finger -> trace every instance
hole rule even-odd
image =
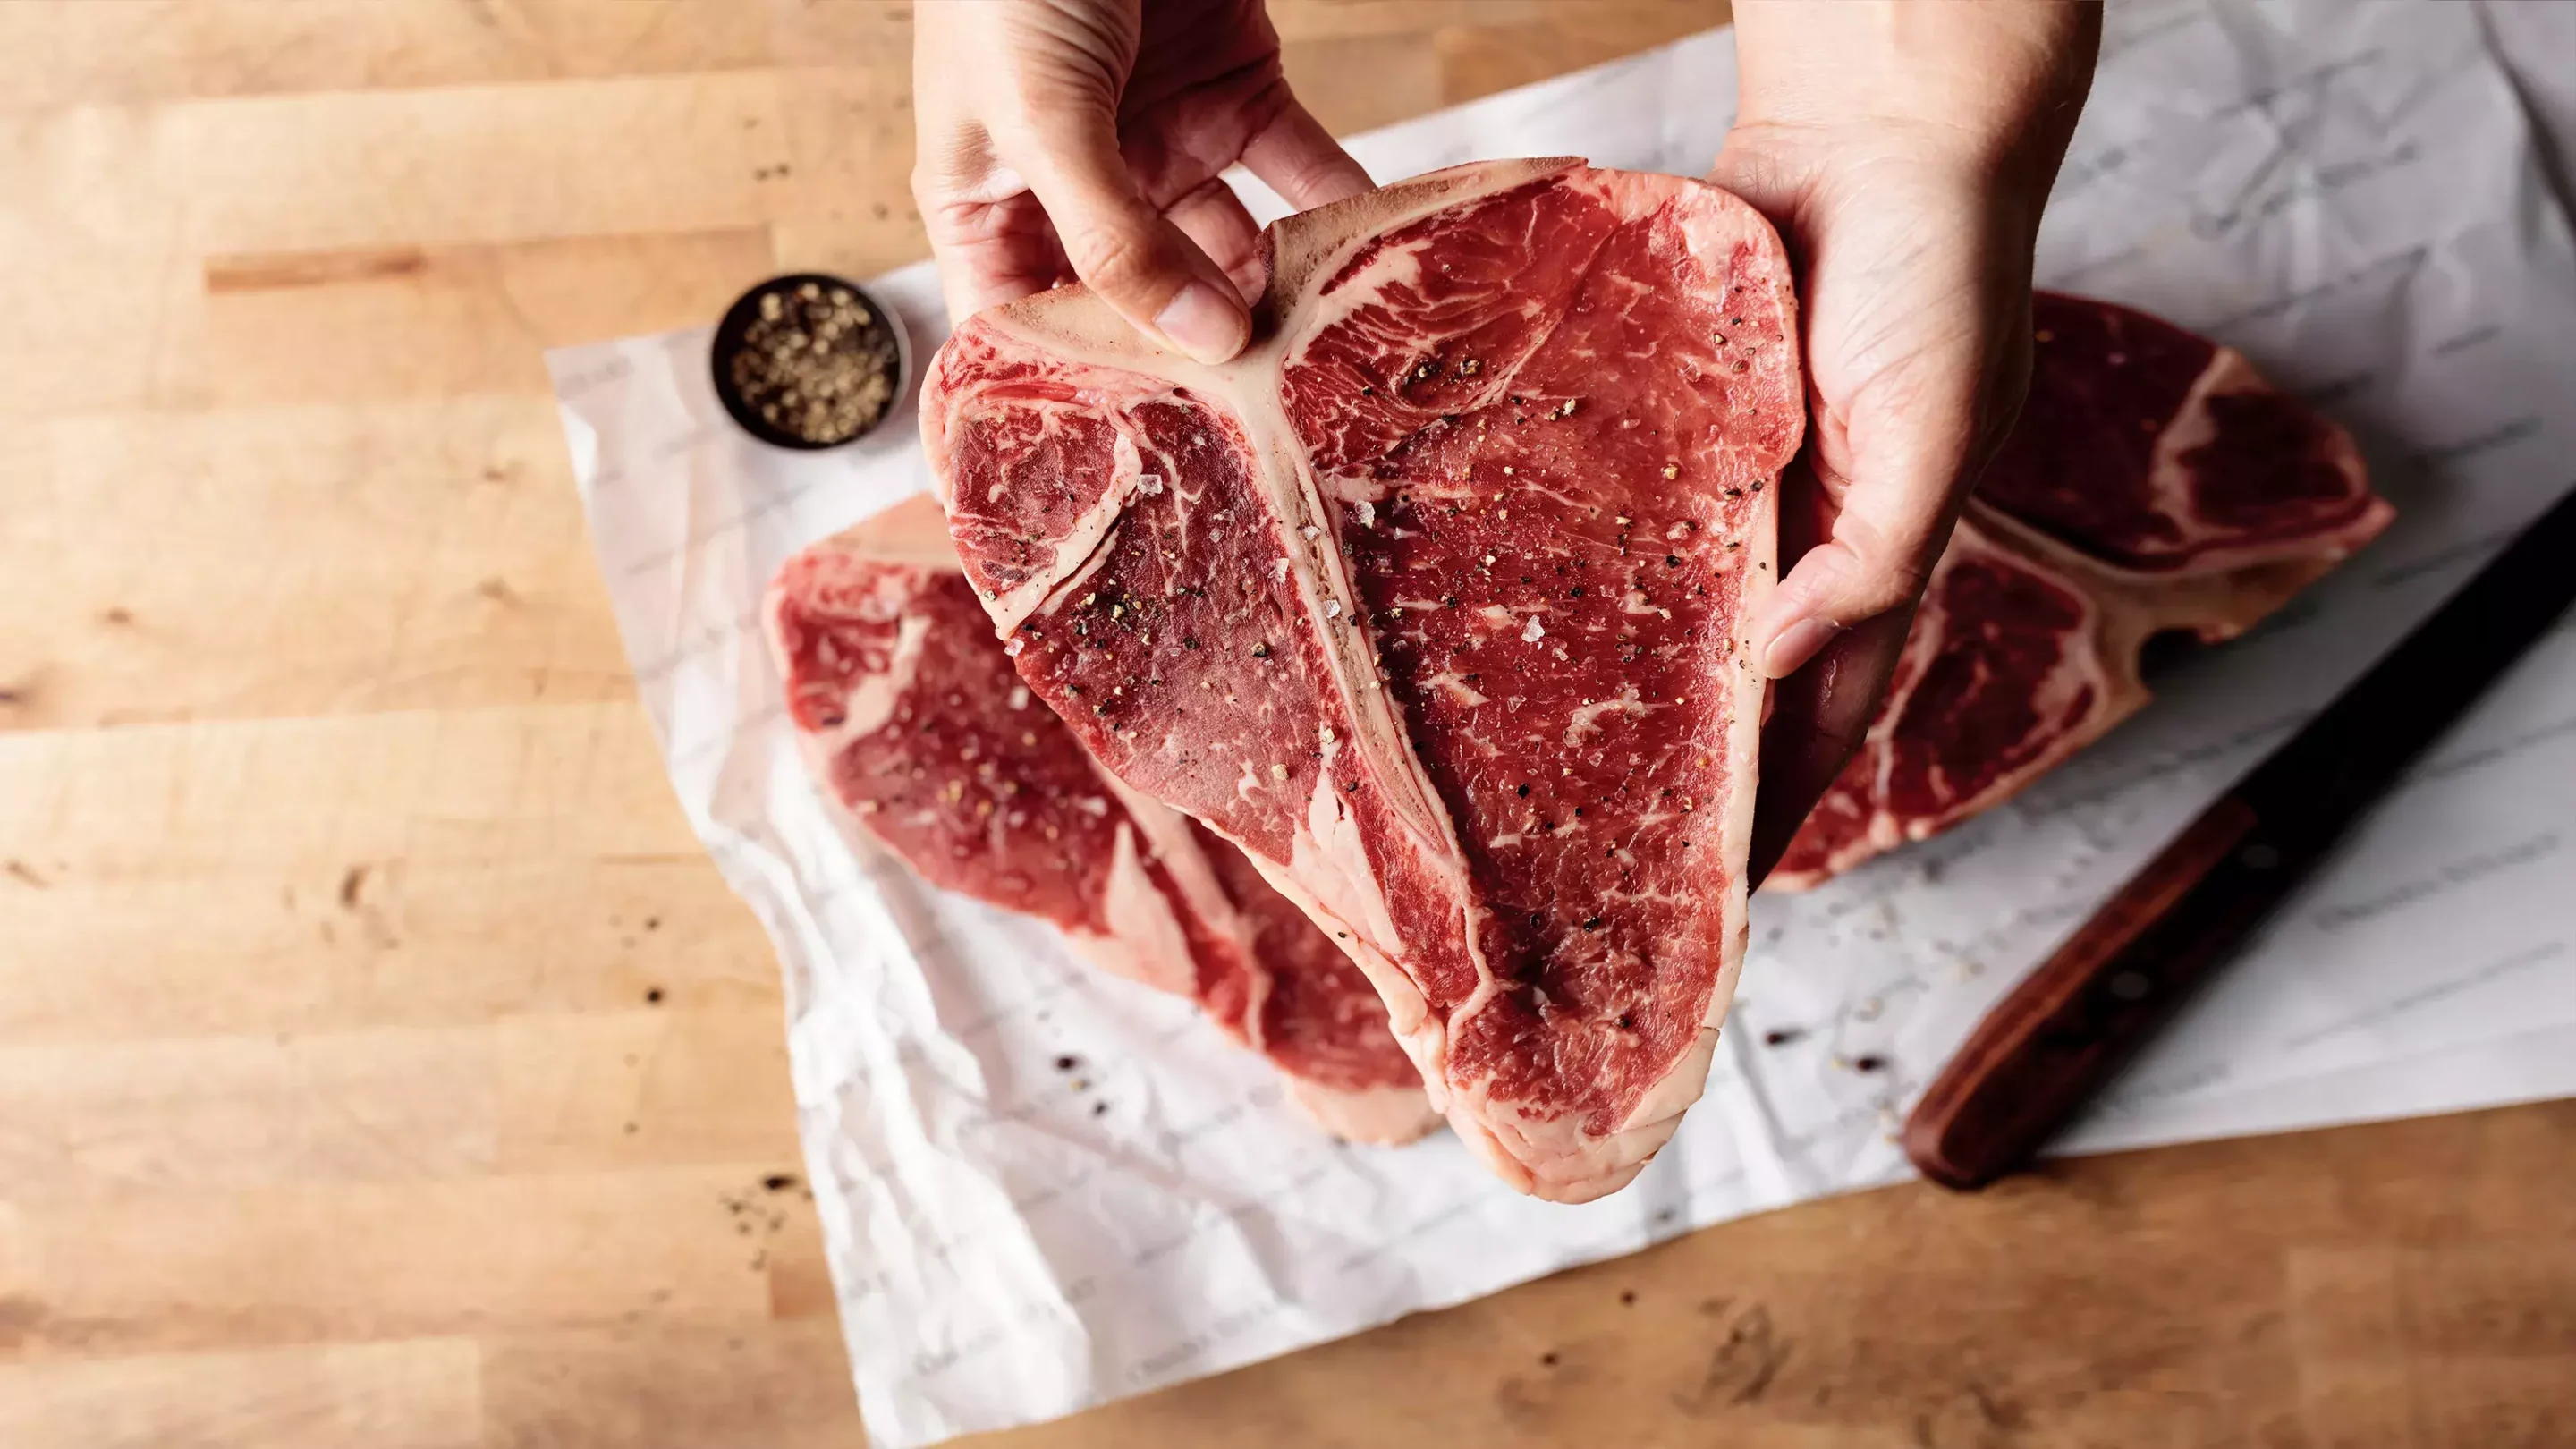
[[[1876,716],[1878,701],[1903,651],[1914,611],[1894,609],[1833,638],[1805,668],[1774,686],[1772,713],[1764,723],[1747,880],[1757,889],[1787,850],[1807,816],[1846,767]]]
[[[1847,417],[1819,407],[1811,459],[1821,485],[1839,501],[1827,540],[1800,559],[1775,588],[1754,630],[1754,655],[1773,679],[1795,673],[1840,631],[1911,603],[1917,597],[1973,479],[1973,463],[1992,370],[1973,299],[1928,316],[1921,324],[1945,339],[1883,372],[1849,406]]]
[[[1057,237],[1033,199],[1023,194],[1002,202],[925,203],[920,206],[950,317],[961,320],[986,308],[1046,289],[1069,274]]]
[[[1020,176],[1001,162],[987,129],[976,121],[939,114],[921,116],[916,161],[909,183],[929,240],[951,318],[961,320],[985,308],[1047,288],[1064,275],[1063,257],[1051,228]]]
[[[1222,270],[1247,302],[1258,296],[1267,280],[1260,239],[1260,229],[1236,193],[1220,177],[1210,179],[1165,209],[1165,214]]]
[[[1835,638],[1809,665],[1774,685],[1767,702],[1749,864],[1749,883],[1757,887],[1788,848],[1807,816],[1841,773],[1876,717],[1879,697],[1901,653],[1911,612],[1899,609]],[[1814,471],[1813,449],[1794,459],[1782,478],[1778,531],[1780,560],[1792,570],[1828,538],[1835,512],[1832,499]]]
[[[1366,171],[1301,104],[1291,98],[1273,121],[1246,144],[1241,158],[1248,169],[1293,207],[1302,211],[1371,190],[1374,184]]]
[[[1225,273],[1176,223],[1141,198],[1119,150],[1112,120],[1105,112],[1076,123],[1068,136],[998,139],[1045,209],[1075,274],[1133,325],[1199,361],[1212,364],[1231,359],[1248,340],[1250,323],[1240,297]],[[1066,127],[1070,119],[1060,115],[1048,119],[1050,130]]]

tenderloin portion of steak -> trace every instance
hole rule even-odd
[[[1416,1138],[1436,1123],[1417,1073],[1389,1030],[1386,1011],[1361,971],[1223,841],[1106,775],[1016,673],[954,559],[938,509],[925,497],[806,550],[782,568],[765,601],[768,632],[785,677],[790,717],[810,766],[854,838],[883,845],[933,885],[1052,921],[1086,957],[1108,970],[1193,999],[1228,1035],[1278,1066],[1292,1095],[1325,1129],[1352,1140],[1393,1143]]]
[[[925,440],[966,570],[1027,681],[1114,775],[1229,838],[1366,969],[1439,1109],[1508,1183],[1542,1197],[1580,1202],[1631,1180],[1699,1094],[1745,944],[1745,854],[1764,691],[1743,634],[1774,573],[1774,481],[1801,438],[1803,399],[1789,267],[1770,227],[1735,197],[1696,181],[1533,160],[1458,167],[1282,221],[1268,233],[1271,267],[1252,347],[1217,369],[1156,349],[1078,286],[970,318],[933,362],[923,396]]]
[[[2042,292],[2035,300],[2036,361],[2021,421],[1985,475],[1928,587],[1879,720],[1765,884],[1777,890],[1803,890],[1903,842],[1929,837],[2005,800],[2134,713],[2149,698],[2138,674],[2141,647],[2157,632],[2187,632],[2209,642],[2239,635],[2378,534],[2394,513],[2369,487],[2360,455],[2342,429],[2266,382],[2242,355],[2137,311],[2095,300]]]

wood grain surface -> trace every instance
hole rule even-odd
[[[588,554],[540,357],[542,347],[706,321],[757,277],[808,265],[866,274],[923,254],[908,200],[908,9],[867,0],[26,0],[0,6],[0,1446],[857,1446],[861,1439],[791,1121],[776,972],[763,936],[696,848],[663,782]],[[1765,1216],[1318,1350],[990,1442],[1025,1449],[1144,1445],[2569,1445],[2576,1434],[2576,1104],[2071,1163],[1969,1200],[1899,1188]],[[1275,0],[1293,77],[1329,125],[1358,129],[1656,43],[1722,19],[1716,0]]]

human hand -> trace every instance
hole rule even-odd
[[[1798,275],[1811,407],[1807,446],[1783,483],[1781,580],[1753,630],[1754,657],[1778,683],[1764,735],[1750,870],[1758,884],[1871,725],[1924,583],[1979,472],[2016,418],[2030,367],[2030,274],[2039,216],[2088,88],[2099,41],[2100,7],[2061,0],[1840,0],[1832,5],[1736,0],[1742,104],[1710,178],[1764,212],[1782,232]]]
[[[1299,210],[1370,189],[1369,176],[1292,97],[1281,72],[1278,41],[1260,0],[926,0],[916,8],[914,72],[919,139],[913,183],[952,318],[1079,278],[1138,329],[1205,363],[1231,359],[1250,336],[1245,301],[1262,283],[1258,228],[1219,174],[1238,160]]]

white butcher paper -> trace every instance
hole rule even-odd
[[[549,357],[600,563],[678,798],[722,871],[771,931],[782,965],[799,1121],[863,1414],[874,1441],[897,1449],[1036,1420],[1265,1358],[1752,1212],[1901,1178],[1900,1113],[1985,1009],[2163,840],[2420,618],[2576,476],[2576,250],[2521,107],[2575,121],[2576,7],[2133,2],[2112,8],[2102,70],[2041,239],[2043,282],[2137,304],[2223,339],[2354,428],[2400,518],[2383,538],[2250,637],[2167,670],[2150,709],[2006,807],[1799,897],[1756,897],[1752,954],[1704,1101],[1632,1188],[1579,1208],[1540,1204],[1501,1187],[1447,1134],[1401,1149],[1348,1148],[1320,1136],[1284,1099],[1275,1074],[1177,1000],[1084,967],[1048,927],[924,887],[894,863],[844,844],[794,749],[755,616],[763,584],[791,552],[929,484],[908,410],[862,445],[821,455],[772,452],[733,430],[711,394],[707,328],[565,350]],[[2259,1132],[2576,1094],[2576,623],[2566,624],[2480,704],[2071,1136],[2072,1151]],[[1722,31],[1358,138],[1352,150],[1382,180],[1479,157],[1580,153],[1605,166],[1699,173],[1733,110],[1733,38]],[[945,332],[931,273],[918,265],[870,282],[926,359]],[[1278,215],[1276,197],[1240,181],[1258,216]]]

